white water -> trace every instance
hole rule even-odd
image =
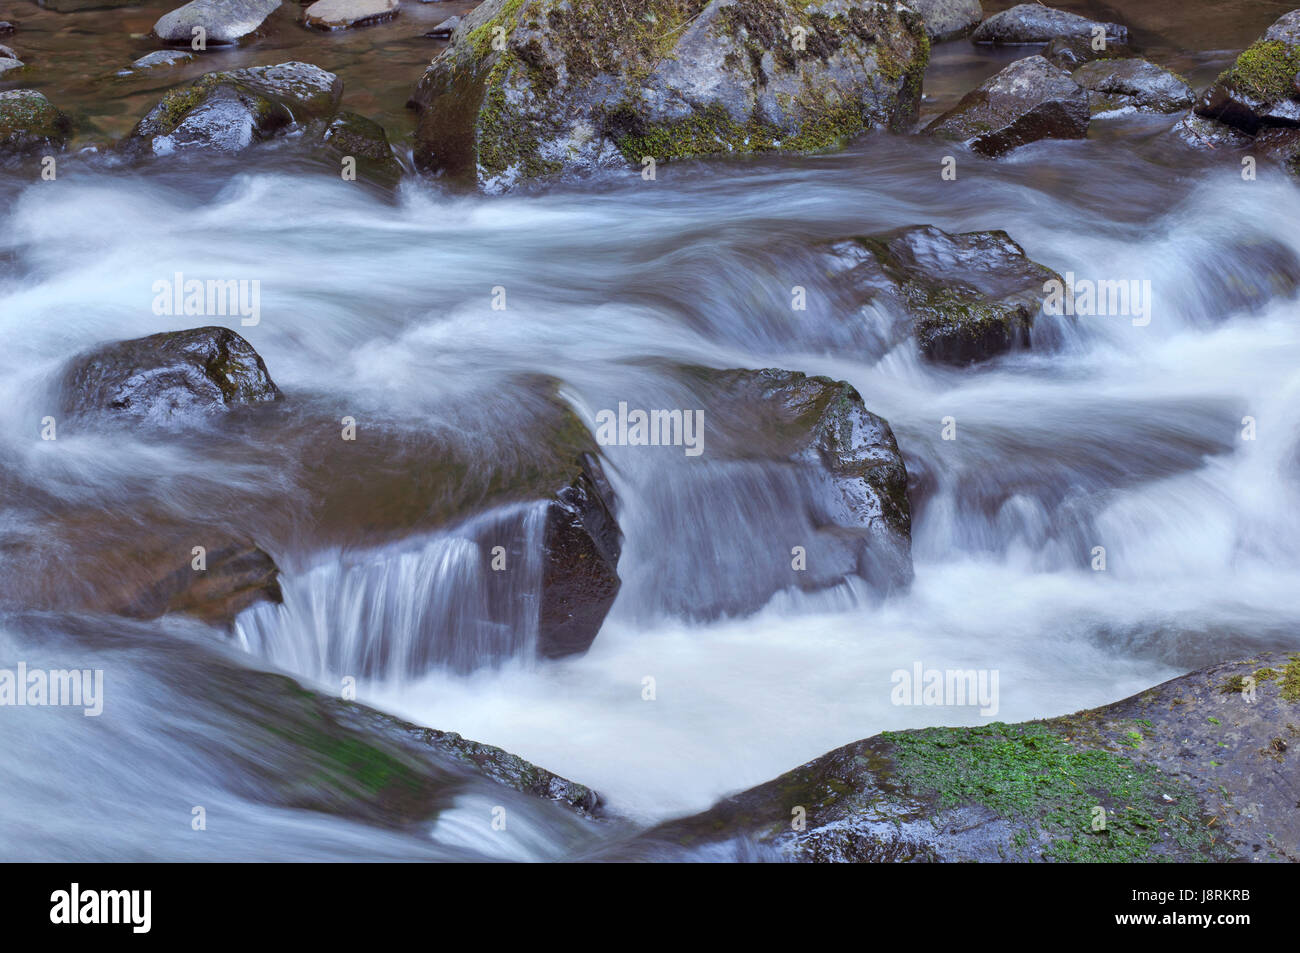
[[[1002,721],[1050,715],[1114,700],[1199,665],[1265,647],[1295,647],[1300,608],[1300,316],[1295,301],[1243,292],[1277,254],[1263,239],[1297,252],[1300,197],[1291,183],[1168,164],[1139,121],[1130,141],[1041,144],[1001,163],[965,163],[960,189],[938,182],[938,153],[926,145],[877,137],[844,154],[787,162],[672,166],[653,185],[634,180],[532,197],[470,200],[412,186],[394,208],[339,183],[264,172],[238,175],[215,194],[90,175],[41,194],[22,186],[0,216],[0,418],[6,479],[107,507],[145,494],[183,509],[199,484],[259,497],[270,512],[304,505],[257,444],[202,460],[158,442],[68,435],[54,449],[35,438],[57,369],[86,345],[184,325],[151,314],[151,282],[174,273],[261,279],[263,324],[244,330],[287,395],[414,431],[443,428],[490,457],[498,434],[513,425],[506,383],[522,371],[558,376],[577,407],[691,406],[649,359],[802,370],[848,380],[893,428],[914,480],[914,586],[881,602],[850,586],[817,596],[778,594],[764,611],[738,619],[688,623],[663,579],[666,560],[703,592],[749,585],[728,554],[787,547],[788,503],[762,494],[762,467],[727,482],[705,452],[696,470],[651,448],[610,448],[624,531],[623,591],[589,655],[557,662],[509,661],[495,667],[363,681],[362,698],[418,722],[498,745],[603,792],[613,809],[641,822],[697,809],[833,748],[884,729],[981,720],[977,710],[893,706],[890,672],[911,667],[997,669]],[[873,353],[873,333],[827,297],[805,251],[809,241],[926,222],[954,230],[1003,227],[1039,262],[1086,277],[1151,279],[1157,299],[1149,327],[1110,317],[1042,327],[1039,350],[974,370],[933,369],[905,348]],[[289,599],[244,631],[276,664],[322,683],[365,671],[377,648],[409,658],[431,593],[450,591],[461,563],[449,540],[394,548],[379,569],[355,552],[278,551]],[[14,504],[0,523],[11,537],[39,531],[39,515]],[[143,753],[144,773],[171,778],[172,760]],[[789,287],[809,286],[810,311],[790,312]],[[36,767],[32,784],[60,787],[59,766]],[[62,738],[72,750],[96,744],[78,725]],[[454,851],[464,831],[449,819],[440,838]],[[508,311],[490,310],[492,287],[507,288]],[[1090,551],[1105,546],[1107,571],[1090,569]],[[1240,439],[1244,416],[1256,419],[1257,440]],[[959,439],[941,440],[941,420],[952,416]],[[491,653],[528,641],[514,630]],[[655,678],[656,700],[642,700],[644,677]],[[126,783],[106,767],[103,784]]]

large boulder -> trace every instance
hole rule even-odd
[[[922,16],[928,36],[933,40],[945,40],[957,38],[967,34],[979,24],[983,17],[983,12],[979,0],[910,0],[906,4]]]
[[[13,156],[21,156],[47,149],[61,150],[71,136],[72,126],[71,120],[53,105],[38,90],[18,89],[0,92],[0,159]]]
[[[1086,138],[1090,116],[1088,92],[1065,71],[1054,66],[1041,56],[1032,56],[1014,62],[961,99],[957,105],[931,122],[925,130],[943,138],[962,142],[978,154],[990,157],[1001,156],[1024,144],[1046,138],[1079,139]]]
[[[658,826],[621,851],[623,858],[681,859],[692,854],[716,860],[746,858],[822,862],[979,861],[1138,862],[1150,861],[1300,861],[1300,812],[1296,811],[1295,760],[1300,754],[1300,655],[1264,655],[1185,675],[1112,705],[1043,721],[889,732],[841,747],[762,785],[725,800],[704,813]],[[801,816],[805,826],[797,831],[791,820]]]
[[[646,156],[659,162],[696,156],[778,150],[809,151],[830,148],[867,129],[884,126],[904,128],[916,117],[929,46],[922,19],[907,6],[870,0],[632,0],[624,5],[586,0],[488,0],[466,16],[420,82],[412,101],[421,111],[414,154],[419,168],[496,191],[543,176],[608,168],[640,168]]]
[[[971,42],[979,44],[1008,45],[1028,45],[1046,43],[1057,37],[1086,37],[1090,39],[1095,35],[1104,36],[1107,43],[1127,43],[1128,29],[1120,24],[1092,20],[1076,14],[1049,7],[1039,3],[1024,3],[993,15],[982,22],[971,35]]]
[[[70,414],[106,413],[115,417],[160,423],[173,423],[231,409],[236,406],[275,400],[281,395],[268,373],[262,358],[242,336],[224,327],[203,327],[190,330],[163,333],[102,346],[76,360],[68,369],[63,384],[63,409]]]
[[[195,28],[202,28],[207,44],[226,45],[235,43],[257,30],[269,15],[281,6],[281,0],[194,0],[162,16],[154,25],[154,34],[164,42],[192,44]]]
[[[330,31],[375,24],[393,19],[399,13],[399,0],[317,0],[304,10],[303,21],[307,27]]]
[[[338,110],[344,84],[338,76],[307,63],[291,62],[277,65],[205,74],[189,85],[172,90],[138,123],[126,141],[126,148],[161,155],[192,151],[239,152],[256,142],[318,124],[317,133]]]
[[[1194,110],[1198,116],[1221,122],[1253,137],[1266,127],[1294,127],[1300,125],[1300,10],[1295,10],[1278,19],[1257,42],[1240,54],[1234,63],[1198,99]]]
[[[1047,296],[1046,282],[1063,280],[1057,273],[1027,258],[1022,248],[1001,230],[951,234],[930,225],[899,229],[882,235],[851,238],[831,244],[828,270],[858,304],[891,312],[903,318],[891,335],[896,341],[911,333],[924,356],[933,361],[962,365],[984,360],[1016,348],[1028,347],[1034,318]]]
[[[1175,73],[1138,58],[1102,59],[1089,62],[1075,69],[1071,75],[1074,81],[1089,91],[1090,108],[1093,114],[1127,108],[1161,113],[1175,112],[1190,107],[1194,97],[1193,91],[1186,81]]]

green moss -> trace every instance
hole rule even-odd
[[[896,779],[913,793],[936,798],[943,807],[980,804],[1030,833],[1020,843],[1044,842],[1044,860],[1126,862],[1159,860],[1172,854],[1214,859],[1217,852],[1195,796],[1176,779],[1113,752],[1079,747],[1042,724],[994,725],[961,729],[943,728],[883,735],[893,746]],[[1097,807],[1105,808],[1105,828],[1092,830]]]
[[[1291,654],[1288,663],[1280,673],[1280,686],[1279,693],[1281,698],[1289,702],[1300,702],[1300,654]]]
[[[1287,98],[1293,94],[1295,78],[1300,71],[1300,49],[1278,41],[1259,41],[1240,54],[1233,66],[1220,76],[1220,80],[1262,101],[1272,102]]]

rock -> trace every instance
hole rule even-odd
[[[1045,138],[1078,139],[1086,137],[1090,116],[1088,93],[1064,71],[1054,66],[1041,56],[1032,56],[1014,62],[961,99],[955,107],[932,121],[925,130],[941,137],[963,142],[978,154],[990,157],[1001,156],[1024,144]]]
[[[1198,99],[1194,110],[1198,116],[1219,121],[1252,136],[1265,127],[1300,125],[1300,9],[1285,15],[1275,22],[1256,43],[1239,55],[1233,66],[1224,72]]]
[[[64,376],[62,409],[69,414],[103,413],[156,423],[171,423],[216,412],[226,412],[236,406],[275,400],[281,395],[259,354],[240,335],[223,327],[205,327],[189,330],[163,333],[103,346],[76,360]]]
[[[189,44],[193,41],[195,28],[203,28],[207,44],[222,45],[235,43],[258,29],[268,16],[280,6],[280,0],[194,0],[164,15],[155,23],[153,32],[161,41]]]
[[[384,22],[395,18],[399,11],[399,0],[318,0],[305,9],[303,22],[309,27],[325,30],[339,30]]]
[[[980,23],[983,13],[979,0],[909,0],[907,5],[923,17],[928,36],[933,40],[947,40],[964,36]]]
[[[452,16],[438,24],[424,35],[429,38],[442,39],[448,39],[462,20],[459,16]]]
[[[1293,175],[1300,175],[1300,129],[1284,127],[1269,127],[1262,130],[1254,139],[1252,144],[1256,151],[1278,163]]]
[[[13,56],[4,56],[0,55],[0,76],[14,70],[20,69],[25,66],[24,62]]]
[[[1047,45],[1041,55],[1054,65],[1071,72],[1085,63],[1099,60],[1128,57],[1132,55],[1128,46],[1123,43],[1106,41],[1102,49],[1096,49],[1090,37],[1055,37]]]
[[[282,599],[278,578],[279,570],[271,556],[247,539],[219,540],[216,549],[205,549],[206,570],[196,571],[186,550],[144,552],[138,548],[127,559],[138,563],[142,574],[151,575],[164,571],[168,565],[175,565],[170,571],[145,583],[113,611],[134,618],[152,619],[173,612],[191,615],[211,624],[229,627],[240,612],[259,602],[281,603]],[[196,537],[210,544],[214,534],[209,531]],[[130,572],[124,567],[118,567],[118,572]],[[186,558],[175,560],[177,552]]]
[[[193,53],[180,50],[164,50],[150,53],[138,59],[131,64],[130,70],[140,71],[163,67],[175,66],[192,61],[194,57]]]
[[[1098,60],[1080,66],[1071,74],[1074,81],[1090,91],[1090,108],[1093,114],[1124,108],[1166,113],[1189,108],[1194,100],[1193,90],[1182,77],[1140,58]]]
[[[326,128],[322,141],[335,158],[350,156],[356,160],[356,170],[359,176],[387,187],[395,186],[401,180],[402,168],[394,156],[385,131],[378,123],[350,112],[341,112]]]
[[[1024,3],[990,16],[977,27],[971,37],[972,43],[1002,45],[1024,45],[1046,43],[1058,37],[1092,37],[1095,30],[1101,29],[1108,42],[1126,43],[1128,32],[1126,26],[1098,21],[1036,3]]]
[[[702,814],[665,823],[638,838],[621,855],[644,859],[766,859],[823,862],[978,861],[1300,861],[1300,812],[1296,812],[1295,759],[1300,756],[1300,655],[1264,655],[1179,677],[1120,702],[1071,715],[1034,722],[888,732],[834,750],[772,781],[725,800]],[[792,830],[792,810],[806,811],[806,830]],[[1105,827],[1095,826],[1096,807],[1105,809]]]
[[[0,158],[23,155],[44,149],[62,149],[71,135],[72,127],[71,120],[53,105],[37,90],[19,89],[0,92]]]
[[[923,355],[933,361],[962,365],[987,359],[1015,348],[1029,347],[1031,326],[1047,295],[1045,282],[1062,280],[1057,273],[1029,259],[1020,246],[1001,230],[950,234],[930,225],[900,229],[883,235],[848,239],[831,245],[831,271],[863,305],[879,304],[906,317],[900,333],[913,333]]]
[[[6,35],[14,33],[16,29],[15,25],[9,21],[0,21],[0,35]]]
[[[1242,149],[1251,145],[1253,141],[1252,137],[1224,123],[1198,116],[1193,112],[1184,117],[1174,128],[1174,133],[1187,144],[1201,148],[1214,149]]]
[[[126,141],[127,148],[146,149],[156,155],[167,155],[180,151],[240,152],[252,144],[318,121],[322,124],[336,113],[344,87],[340,77],[307,63],[291,62],[278,65],[204,74],[188,86],[170,91],[137,125]]]
[[[545,550],[537,653],[549,659],[584,652],[590,647],[622,584],[616,569],[621,550],[621,534],[613,514],[614,497],[595,457],[585,453],[581,459],[581,471],[571,484],[558,491],[547,511],[544,544]]]
[[[466,16],[419,83],[411,104],[421,110],[414,155],[419,169],[497,191],[546,176],[642,166],[645,156],[660,162],[697,156],[779,150],[798,152],[831,148],[872,127],[906,128],[916,115],[929,44],[921,18],[905,6],[865,0],[642,0],[639,17],[628,16],[627,7],[590,0],[487,0]],[[806,49],[798,50],[790,40],[798,27],[806,31]],[[493,49],[493,36],[504,36],[504,50]]]

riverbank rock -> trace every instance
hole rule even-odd
[[[153,32],[161,41],[189,45],[194,40],[196,28],[202,28],[207,44],[218,45],[234,44],[256,31],[270,14],[281,6],[280,0],[194,0],[162,16],[154,25]]]
[[[285,64],[205,74],[189,85],[172,90],[140,121],[125,142],[126,149],[146,149],[156,155],[195,151],[236,153],[259,141],[270,139],[293,129],[303,129],[318,121],[322,124],[337,112],[343,89],[342,80],[334,74],[307,63],[291,62]]]
[[[72,121],[37,90],[19,89],[0,92],[0,158],[25,155],[42,150],[62,150],[72,133]]]
[[[1107,42],[1127,43],[1128,29],[1120,24],[1097,21],[1037,3],[1021,4],[991,16],[980,24],[971,35],[971,42],[978,44],[1009,45],[1026,45],[1046,43],[1058,37],[1086,37],[1091,39],[1096,31],[1101,30]]]
[[[544,559],[537,653],[544,658],[556,658],[585,652],[594,640],[622,585],[616,569],[621,551],[621,533],[614,515],[615,497],[602,472],[598,458],[591,454],[583,454],[579,462],[581,471],[568,486],[559,490],[548,505],[544,535]]]
[[[978,154],[988,157],[1001,156],[1024,144],[1046,138],[1079,139],[1086,138],[1090,116],[1088,92],[1063,70],[1052,65],[1042,56],[1032,56],[1013,63],[961,99],[955,107],[932,121],[925,130],[946,139],[962,142]]]
[[[837,146],[869,128],[905,128],[917,114],[929,43],[921,17],[905,6],[866,0],[825,0],[808,4],[785,0],[632,0],[630,6],[583,0],[487,0],[464,18],[420,82],[411,103],[421,110],[414,154],[419,168],[493,191],[538,178],[608,168],[641,170],[645,158],[658,162],[717,154],[819,150]]]
[[[626,853],[639,858],[769,859],[822,862],[983,861],[1132,862],[1149,861],[1300,861],[1300,812],[1296,811],[1295,759],[1300,756],[1300,655],[1262,655],[1183,676],[1111,705],[1045,721],[889,732],[839,748],[767,783],[727,799],[702,814],[663,824],[640,837]],[[803,817],[806,829],[793,830],[792,817]]]
[[[938,41],[954,39],[967,35],[979,24],[983,17],[983,13],[979,0],[911,0],[907,5],[921,15],[925,23],[927,33],[930,39]]]
[[[276,400],[280,395],[261,358],[242,336],[224,327],[204,327],[185,331],[169,332],[103,346],[76,360],[66,373],[63,386],[64,413],[79,414],[98,412],[155,423],[171,423],[215,412],[226,412],[234,406]]]
[[[1232,67],[1225,71],[1198,99],[1194,110],[1198,116],[1224,123],[1249,135],[1255,135],[1266,127],[1294,127],[1300,124],[1300,44],[1300,9],[1285,15],[1275,22],[1258,41],[1238,56]]]
[[[308,27],[330,31],[375,24],[391,20],[397,16],[399,11],[399,0],[317,0],[304,10],[303,21]]]
[[[1145,60],[1134,58],[1096,60],[1074,69],[1071,78],[1089,91],[1090,110],[1094,114],[1128,108],[1146,111],[1167,113],[1189,108],[1194,100],[1194,92],[1185,80],[1173,73]]]
[[[828,270],[861,306],[882,308],[903,318],[894,333],[894,340],[913,334],[924,357],[936,362],[963,365],[985,360],[1016,348],[1028,347],[1034,320],[1048,294],[1044,284],[1054,280],[1063,283],[1060,275],[1028,258],[1021,247],[1002,230],[951,234],[930,225],[899,229],[882,235],[851,238],[831,244]]]

